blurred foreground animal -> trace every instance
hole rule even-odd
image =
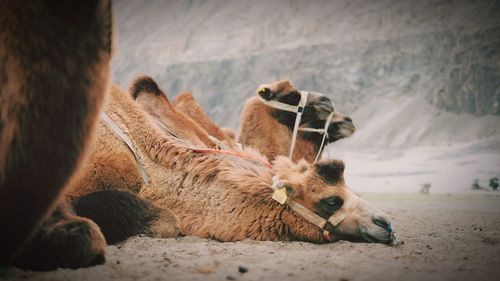
[[[108,87],[109,67],[112,45],[112,29],[111,6],[110,1],[26,1],[2,0],[0,6],[0,228],[0,263],[38,269],[88,266],[104,262],[105,241],[97,226],[90,220],[75,216],[70,208],[63,203],[55,209],[61,194],[78,176],[78,170],[86,158],[89,144],[93,138],[96,121]]]

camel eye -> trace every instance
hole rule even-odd
[[[332,211],[335,211],[341,208],[343,204],[343,199],[337,196],[333,196],[322,200],[327,207]]]

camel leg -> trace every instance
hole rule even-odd
[[[136,194],[125,191],[113,190],[102,190],[86,195],[75,200],[73,203],[76,213],[81,216],[86,217],[96,222],[100,227],[109,244],[114,244],[122,241],[133,235],[144,234],[153,237],[165,238],[178,236],[180,231],[177,225],[177,219],[170,211],[156,207]]]
[[[88,219],[76,216],[68,203],[63,202],[55,209],[47,220],[42,225],[31,240],[26,246],[18,259],[14,261],[14,265],[24,268],[39,270],[48,270],[55,269],[59,267],[68,268],[73,268],[86,267],[104,263],[105,257],[106,242],[99,228],[95,223]]]

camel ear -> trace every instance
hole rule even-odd
[[[327,183],[332,184],[336,184],[343,183],[344,179],[343,175],[345,167],[344,163],[340,160],[329,160],[331,161],[319,162],[314,165],[316,171]]]
[[[269,87],[265,86],[261,86],[257,91],[258,95],[262,97],[263,99],[267,100],[271,100],[275,95],[271,90]]]

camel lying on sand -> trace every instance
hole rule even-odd
[[[61,193],[78,175],[79,168],[87,157],[88,147],[93,138],[96,121],[107,91],[112,44],[111,1],[79,1],[76,6],[62,1],[29,1],[2,1],[0,8],[0,209],[0,264],[42,269],[52,266],[75,267],[88,266],[104,262],[105,240],[96,224],[87,219],[75,216],[66,204],[56,208]],[[91,237],[86,245],[79,237]],[[78,249],[71,247],[76,243],[82,242]],[[53,215],[47,219],[54,208]]]
[[[191,118],[198,124],[207,131],[208,134],[216,138],[221,141],[233,142],[235,138],[234,132],[227,128],[222,129],[217,126],[208,116],[205,112],[203,108],[194,100],[192,93],[188,92],[184,92],[177,96],[172,103],[175,108],[179,111],[184,113]]]
[[[108,158],[112,159],[119,151],[128,152],[129,159],[133,159],[133,149],[149,177],[148,183],[142,185],[139,190],[129,187],[130,192],[137,193],[141,200],[145,200],[163,211],[170,210],[175,216],[166,216],[151,223],[146,227],[157,229],[149,232],[158,237],[176,236],[175,225],[179,227],[182,234],[216,239],[222,241],[235,241],[244,239],[267,240],[298,240],[319,243],[342,239],[389,243],[393,240],[393,233],[388,219],[383,213],[355,195],[345,185],[343,177],[343,163],[335,160],[310,164],[303,160],[295,163],[284,157],[277,157],[272,166],[256,151],[223,151],[189,146],[163,131],[153,119],[133,101],[131,97],[116,87],[112,87],[109,104],[106,110],[107,115],[128,137],[135,148],[128,149],[124,142],[115,136],[110,128],[104,124],[99,124],[99,137],[96,150],[107,150]],[[125,170],[121,170],[119,158],[112,162],[100,163],[96,158],[87,172],[94,173],[103,168],[108,169],[109,184],[126,179]],[[103,211],[95,216],[113,212],[122,217],[130,208],[119,210],[112,203],[105,205],[96,203]],[[276,194],[273,186],[279,191],[281,204],[273,199]],[[100,190],[120,188],[103,184]],[[94,184],[91,182],[80,183],[77,189]],[[100,191],[81,197],[92,196],[98,198]],[[84,205],[92,208],[92,199]],[[135,171],[136,180],[140,180],[139,172]],[[124,188],[129,185],[123,181]],[[110,142],[106,146],[101,142]],[[100,218],[91,218],[98,222]]]
[[[241,114],[239,138],[238,142],[245,146],[250,146],[257,149],[271,160],[280,155],[289,155],[292,142],[292,134],[297,114],[267,105],[262,101],[273,102],[289,105],[298,105],[302,95],[289,80],[282,80],[277,82],[259,87],[258,96],[251,98],[247,101]],[[301,127],[312,128],[323,128],[327,119],[334,109],[330,100],[325,94],[310,93],[303,111]],[[319,152],[323,136],[316,132],[303,132],[299,131],[292,157],[294,161],[304,158],[309,162],[313,162]],[[329,131],[325,142],[330,143],[349,136],[353,133],[355,129],[351,119],[338,112],[334,112],[327,130]]]

